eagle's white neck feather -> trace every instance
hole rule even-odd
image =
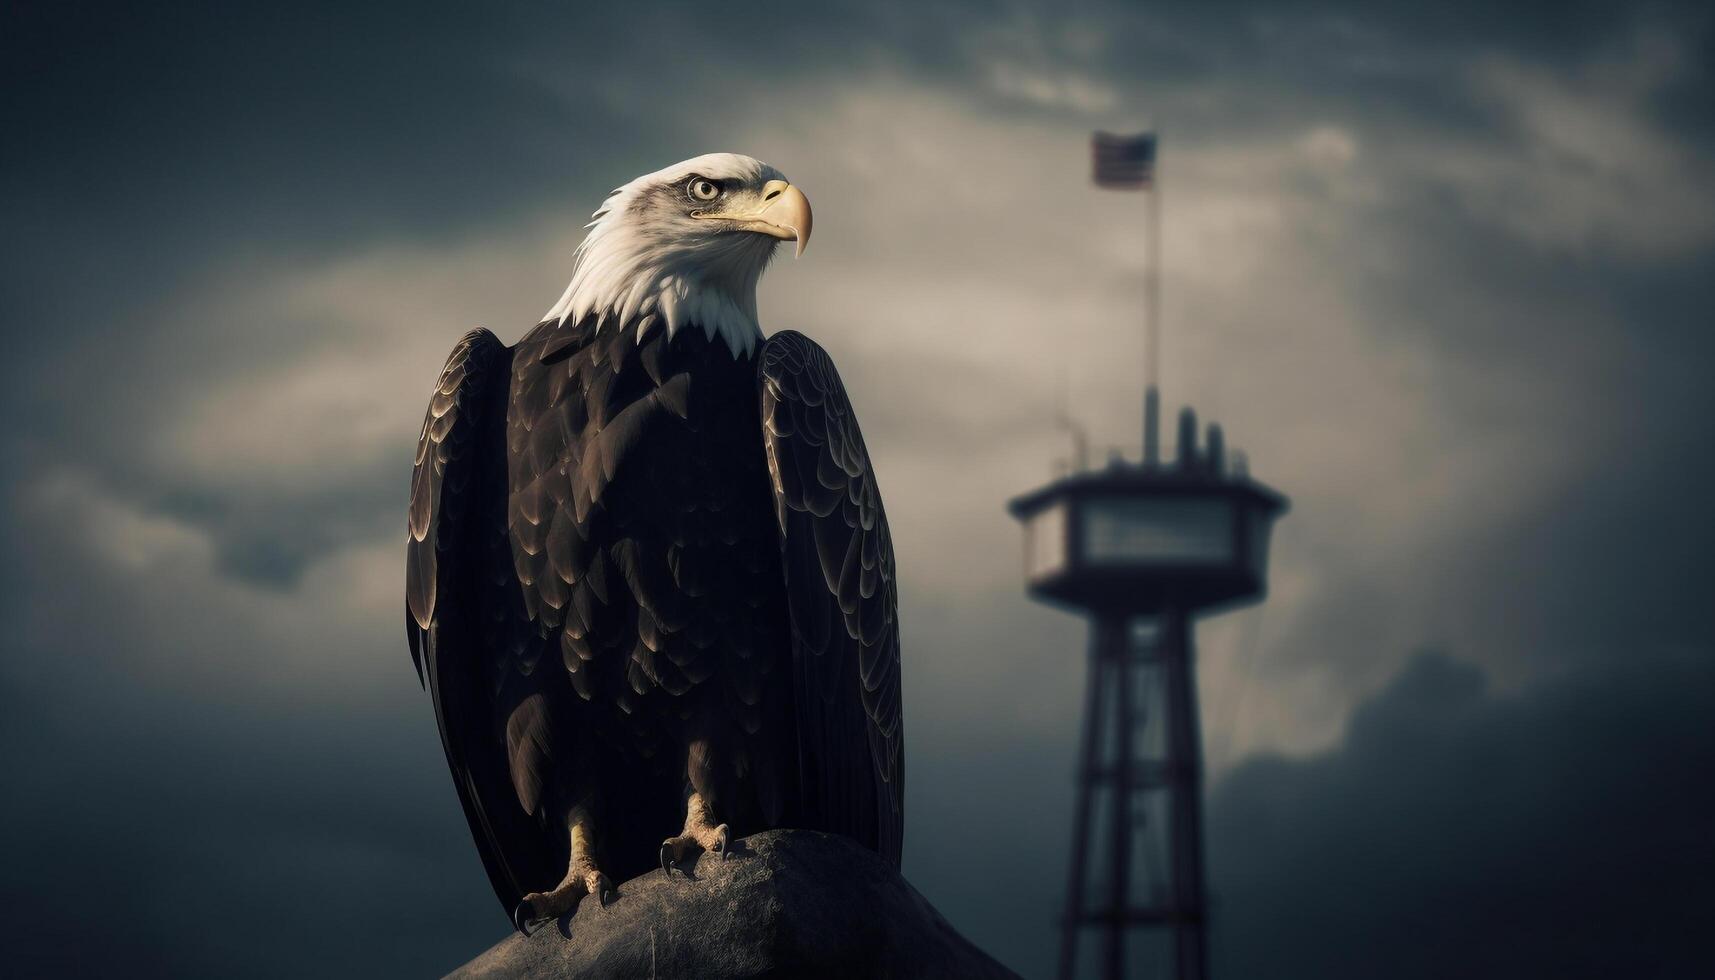
[[[749,158],[731,154],[709,154],[635,180],[613,192],[594,214],[587,235],[576,251],[573,274],[564,294],[543,318],[576,323],[594,314],[599,329],[635,324],[640,344],[659,324],[672,336],[687,324],[699,326],[711,340],[719,336],[735,356],[753,354],[762,335],[757,312],[756,287],[777,241],[756,234],[722,234],[674,220],[675,186],[688,174],[706,175],[771,168]]]

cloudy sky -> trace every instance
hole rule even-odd
[[[1715,264],[1715,22],[1696,6],[1575,4],[709,5],[345,6],[13,4],[0,17],[0,320],[11,366],[4,393],[0,688],[0,888],[7,953],[31,970],[171,976],[435,975],[506,933],[465,828],[401,635],[403,510],[413,441],[432,379],[459,334],[479,322],[514,340],[560,295],[587,213],[618,183],[694,153],[733,149],[773,162],[815,202],[819,235],[802,260],[777,262],[761,290],[764,327],[811,333],[840,363],[883,480],[903,576],[909,769],[905,873],[962,931],[1027,976],[1048,972],[1069,834],[1070,768],[1082,675],[1082,624],[1026,602],[1006,499],[1046,479],[1068,448],[1051,417],[1063,396],[1099,445],[1134,453],[1138,438],[1143,202],[1087,186],[1089,130],[1158,127],[1163,139],[1165,398],[1214,418],[1294,508],[1278,530],[1269,602],[1200,629],[1216,970],[1235,976],[1681,976],[1709,970],[1715,874],[1710,586]]]

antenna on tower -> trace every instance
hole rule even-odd
[[[1071,438],[1073,454],[1070,463],[1070,469],[1072,473],[1084,472],[1088,467],[1088,433],[1086,427],[1073,416],[1069,406],[1068,388],[1065,368],[1062,366],[1058,380],[1054,421],[1057,426],[1067,431]]]
[[[1146,274],[1145,375],[1144,466],[1159,465],[1159,413],[1161,278],[1162,253],[1161,240],[1161,185],[1156,173],[1156,153],[1159,137],[1159,130],[1150,133],[1149,166],[1147,176],[1148,265]]]

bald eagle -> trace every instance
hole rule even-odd
[[[710,153],[638,178],[615,190],[594,214],[563,297],[512,347],[480,328],[460,340],[438,378],[421,432],[410,491],[406,626],[413,663],[431,695],[444,750],[471,831],[496,894],[520,930],[571,911],[586,893],[606,905],[616,882],[660,866],[665,873],[700,849],[730,855],[737,839],[765,828],[803,827],[850,835],[897,865],[901,847],[903,770],[899,639],[893,549],[873,470],[849,399],[827,353],[790,330],[763,338],[754,290],[778,243],[791,240],[801,255],[812,231],[809,201],[775,169],[747,156]]]

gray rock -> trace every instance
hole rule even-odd
[[[456,978],[694,978],[701,980],[777,977],[884,978],[1016,978],[1013,974],[957,933],[916,890],[876,854],[841,836],[791,829],[757,834],[738,843],[728,861],[703,853],[687,875],[676,869],[670,878],[658,870],[625,883],[605,910],[587,895],[573,914],[526,937],[513,934],[449,976]]]

